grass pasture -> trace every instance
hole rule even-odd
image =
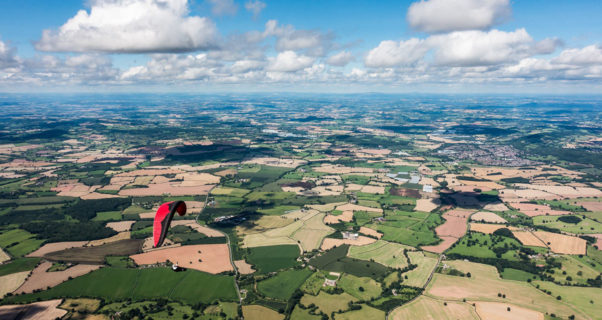
[[[248,193],[250,192],[250,190],[238,188],[222,187],[217,187],[219,188],[214,188],[211,192],[212,195],[221,195],[237,197],[242,197]]]
[[[347,312],[340,314],[335,314],[334,319],[337,320],[352,320],[363,319],[378,320],[385,319],[385,312],[366,305],[361,305],[361,309]]]
[[[408,252],[408,255],[412,264],[416,264],[418,266],[416,268],[410,271],[403,274],[403,284],[408,286],[419,287],[423,287],[426,283],[430,274],[435,268],[437,264],[437,258],[425,256],[424,252],[419,251],[417,252]]]
[[[281,215],[287,213],[287,212],[297,210],[301,208],[298,206],[294,206],[284,205],[282,206],[276,206],[271,208],[261,209],[257,211],[261,213],[268,215]]]
[[[300,264],[295,260],[299,257],[300,251],[298,245],[280,245],[276,246],[270,246],[249,248],[248,262],[253,265],[258,273],[267,273],[294,266]]]
[[[301,287],[301,290],[312,295],[318,295],[318,294],[322,288],[323,285],[325,280],[325,273],[323,272],[315,272],[305,281]]]
[[[341,278],[337,283],[337,285],[352,296],[362,301],[367,301],[373,298],[377,298],[381,294],[382,290],[380,283],[379,283],[372,279],[367,277],[358,277],[348,274],[344,274]]]
[[[121,212],[119,211],[108,211],[104,212],[98,212],[94,218],[91,220],[96,221],[116,221],[121,220],[122,216]]]
[[[414,250],[414,248],[395,243],[380,240],[371,244],[363,246],[351,246],[347,255],[352,258],[369,261],[372,260],[388,267],[401,269],[407,266],[408,262],[403,253],[406,250]]]
[[[507,280],[526,281],[529,279],[533,279],[535,275],[531,273],[521,270],[510,268],[505,268],[501,274],[502,278]]]
[[[434,227],[444,222],[439,214],[428,214],[420,212],[412,212],[412,213],[400,211],[395,212],[386,214],[386,221],[381,223],[366,225],[384,234],[382,239],[388,241],[395,242],[415,247],[434,244],[438,242],[439,240],[434,231]]]
[[[24,230],[18,229],[13,229],[0,233],[0,245],[5,251],[9,253],[14,257],[21,257],[35,250],[40,247],[44,240],[34,239],[35,235],[28,232]]]
[[[364,261],[346,257],[350,245],[341,245],[341,246],[333,248],[319,256],[312,258],[309,263],[318,269],[337,272],[343,272],[362,277],[366,276],[374,278],[379,278],[384,277],[387,273],[388,269],[384,266],[376,262]]]
[[[329,294],[324,292],[320,292],[318,296],[308,295],[304,295],[300,301],[302,305],[307,306],[314,304],[321,311],[325,314],[329,315],[333,312],[345,311],[349,309],[349,302],[354,302],[359,300],[347,293],[337,294]]]
[[[446,254],[458,254],[464,256],[470,256],[482,258],[496,258],[496,254],[493,250],[498,250],[506,246],[509,248],[518,248],[522,245],[516,240],[511,238],[494,235],[484,234],[479,232],[475,232],[463,237],[456,243],[454,247],[448,250]],[[503,259],[518,261],[518,256],[512,249],[500,255]]]
[[[8,274],[25,271],[29,271],[34,269],[40,261],[40,258],[20,258],[7,263],[0,265],[0,276],[8,275]]]
[[[309,315],[309,310],[304,309],[300,307],[297,305],[294,309],[291,315],[291,319],[302,320],[321,320],[321,316],[310,314]]]
[[[312,273],[313,272],[307,269],[301,270],[290,270],[284,271],[266,280],[261,281],[257,285],[257,289],[263,294],[273,299],[286,300],[290,299],[295,290],[301,286]]]
[[[26,302],[38,299],[46,300],[65,297],[74,298],[86,297],[91,298],[99,298],[109,301],[117,301],[130,298],[139,300],[148,299],[167,298],[191,304],[200,303],[210,303],[215,300],[228,301],[233,301],[237,299],[232,276],[213,275],[193,270],[175,273],[168,268],[155,268],[137,269],[105,267],[82,276],[68,281],[48,290],[36,293],[11,297],[9,302]],[[199,287],[205,288],[199,291]]]
[[[564,255],[557,258],[563,266],[560,268],[555,268],[553,274],[547,274],[552,277],[553,277],[555,282],[563,283],[567,282],[571,284],[586,285],[587,283],[587,279],[594,279],[601,273],[590,265],[582,262],[581,260],[576,257],[568,255]]]
[[[273,310],[263,306],[255,305],[244,305],[242,309],[244,319],[253,320],[280,320],[284,319],[284,315],[280,314]]]
[[[568,304],[585,313],[593,319],[600,319],[601,314],[600,313],[602,301],[602,288],[588,288],[568,286],[560,286],[550,282],[538,281],[534,281],[533,285],[537,286],[541,289],[547,290],[551,293],[550,297],[551,297],[560,304],[560,302],[554,298],[560,296],[561,298],[562,304]],[[578,312],[574,313],[579,320]]]
[[[602,223],[597,222],[589,218],[577,215],[574,217],[578,217],[582,220],[575,224],[571,223],[563,222],[559,220],[563,216],[539,216],[533,217],[533,223],[536,225],[545,226],[545,227],[558,229],[567,232],[577,234],[581,234],[602,233]]]

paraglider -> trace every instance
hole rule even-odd
[[[184,201],[175,201],[162,204],[157,211],[154,219],[153,228],[153,239],[155,248],[160,247],[163,243],[167,234],[169,228],[173,217],[176,212],[181,216],[186,215],[186,205]]]

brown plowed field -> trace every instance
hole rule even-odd
[[[534,234],[545,243],[549,246],[552,251],[556,253],[567,254],[586,254],[586,247],[587,243],[586,240],[577,237],[565,235],[542,231],[535,231]]]
[[[78,264],[63,271],[49,272],[45,272],[52,266],[52,262],[46,261],[37,266],[32,272],[30,276],[23,285],[16,290],[15,293],[30,293],[37,289],[45,290],[48,287],[53,287],[69,279],[69,277],[74,278],[83,275],[100,268],[100,265],[94,265]]]
[[[77,247],[49,253],[44,255],[44,258],[55,261],[64,261],[95,264],[103,264],[106,256],[110,256],[129,255],[140,251],[144,240],[138,239],[126,239],[98,246],[90,247]]]
[[[441,253],[448,249],[452,245],[458,240],[458,238],[445,236],[440,236],[440,237],[443,241],[437,245],[429,246],[425,246],[421,247],[423,250],[436,253]]]
[[[438,253],[444,252],[448,248],[466,233],[468,227],[467,222],[470,216],[475,210],[454,209],[444,213],[442,216],[446,221],[435,229],[437,236],[443,240],[439,245],[421,247],[425,250]]]
[[[365,227],[361,226],[363,227],[360,227],[359,232],[363,234],[375,237],[378,239],[380,239],[383,235],[383,234],[373,229]]]
[[[339,239],[325,238],[321,246],[321,249],[325,251],[330,249],[334,247],[337,247],[343,244],[346,244],[358,246],[366,245],[374,242],[378,240],[371,238],[363,236],[359,236],[356,240],[346,239]]]
[[[235,260],[234,263],[240,274],[251,274],[255,272],[252,265],[248,264],[245,260]]]
[[[583,206],[586,210],[594,212],[602,212],[602,202],[592,201],[582,201],[584,202],[579,202],[576,204]]]
[[[220,273],[226,271],[234,271],[230,262],[229,251],[227,244],[206,244],[204,245],[193,245],[176,247],[151,251],[144,253],[130,256],[137,264],[141,265],[162,263],[168,260],[177,264],[181,267],[194,269],[214,274]]]
[[[42,257],[47,254],[54,252],[77,247],[83,247],[89,241],[74,241],[70,242],[64,242],[48,243],[31,253],[26,256],[28,257]]]
[[[59,299],[55,300],[44,301],[23,305],[6,305],[0,307],[0,319],[11,320],[21,319],[26,320],[35,320],[58,319],[62,318],[68,311],[57,308],[63,300]]]
[[[549,206],[536,204],[515,202],[513,203],[509,203],[509,205],[518,210],[522,213],[531,217],[535,216],[544,215],[564,215],[571,214],[571,212],[562,210],[555,210],[550,208]]]
[[[129,231],[130,231],[131,226],[137,221],[129,220],[131,221],[125,221],[111,222],[107,223],[106,227],[110,228],[118,232]]]

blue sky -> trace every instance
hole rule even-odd
[[[493,0],[345,1],[193,0],[63,0],[59,1],[21,0],[0,3],[0,91],[42,90],[51,91],[77,90],[196,91],[298,91],[475,92],[600,92],[602,78],[602,1],[584,0],[535,0],[523,1]]]

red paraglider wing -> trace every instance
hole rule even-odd
[[[185,202],[181,201],[177,201],[173,202],[168,202],[161,205],[157,211],[155,217],[153,225],[153,237],[154,247],[159,247],[162,245],[165,238],[174,214],[177,212],[181,216],[186,213],[186,206]]]

